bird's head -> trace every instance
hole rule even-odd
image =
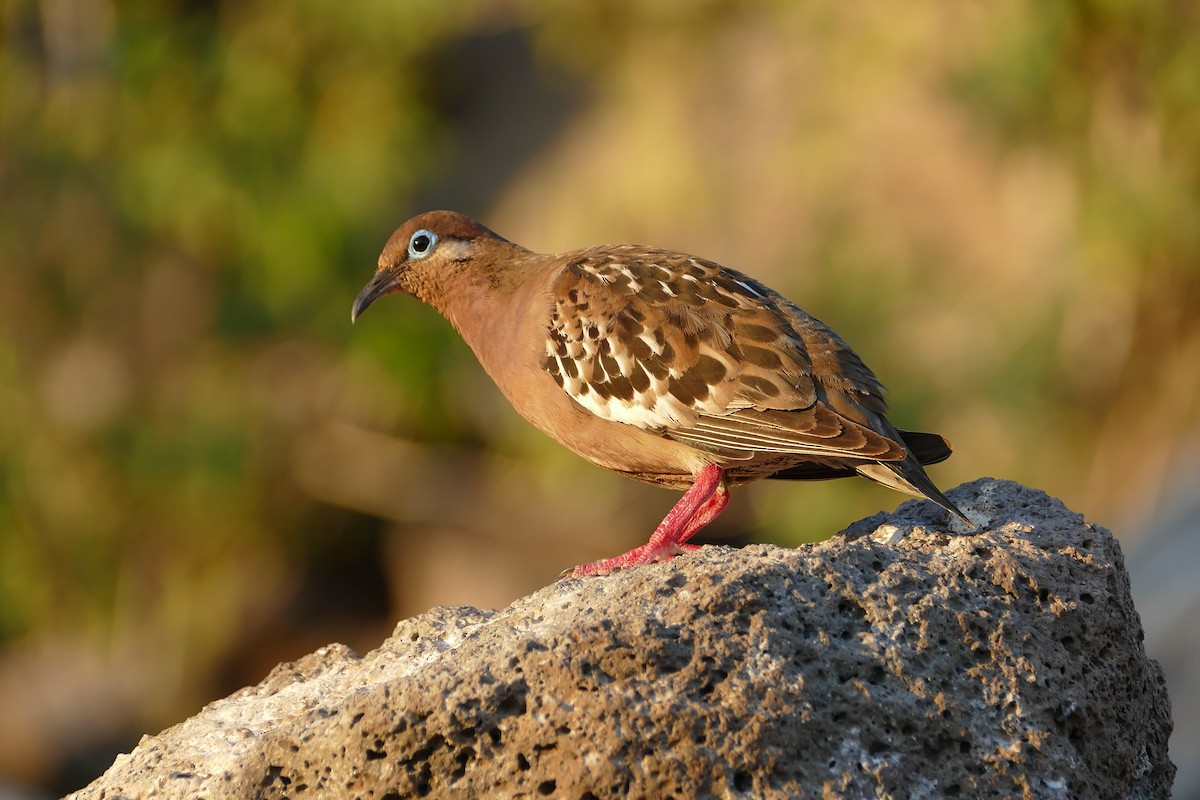
[[[380,256],[375,274],[355,298],[351,313],[352,323],[377,299],[387,294],[404,292],[437,306],[441,295],[450,289],[458,276],[477,259],[498,246],[515,247],[481,224],[463,215],[449,211],[429,211],[414,217],[403,224],[393,233]]]

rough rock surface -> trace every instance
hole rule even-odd
[[[792,550],[769,546],[706,548],[673,561],[599,578],[562,580],[498,612],[443,607],[402,622],[380,648],[361,658],[337,644],[275,669],[262,683],[213,703],[191,719],[143,742],[74,798],[155,797],[565,797],[890,797],[1167,798],[1174,770],[1166,755],[1171,716],[1160,669],[1146,658],[1120,549],[1111,536],[1046,495],[1008,482],[983,479],[950,492],[956,503],[989,521],[975,537],[947,534],[945,514],[927,503],[906,503],[898,512],[861,521],[829,541]]]

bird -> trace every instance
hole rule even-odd
[[[463,214],[443,210],[423,212],[399,226],[387,241],[373,276],[352,302],[351,322],[382,296],[403,292],[435,308],[460,334],[506,399],[527,421],[590,462],[642,482],[685,492],[645,544],[622,555],[578,566],[563,575],[589,576],[661,561],[698,548],[688,540],[725,510],[730,487],[759,479],[821,480],[859,475],[898,491],[928,499],[973,528],[967,516],[938,489],[922,467],[948,458],[951,445],[937,434],[897,430],[888,420],[883,386],[861,358],[829,327],[759,281],[708,259],[639,244],[600,245],[558,254],[539,254],[508,240]]]

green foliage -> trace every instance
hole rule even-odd
[[[470,3],[236,3],[190,6],[137,2],[79,6],[56,14],[52,3],[8,10],[0,59],[0,133],[5,206],[0,225],[6,299],[0,359],[7,373],[0,399],[4,503],[0,519],[0,637],[14,637],[41,625],[89,619],[104,629],[118,579],[169,538],[177,558],[188,559],[188,537],[224,541],[223,530],[269,542],[281,538],[280,457],[296,427],[273,423],[263,352],[287,340],[336,343],[394,367],[398,384],[431,382],[443,344],[427,349],[401,346],[378,330],[350,339],[348,302],[371,270],[381,233],[395,223],[415,182],[428,178],[440,120],[426,98],[422,62],[470,23]],[[452,334],[427,316],[405,332],[444,343]],[[188,594],[187,579],[161,590]]]
[[[1009,27],[998,36],[989,56],[962,73],[955,82],[959,95],[1010,148],[1032,143],[1052,148],[1074,162],[1082,181],[1083,223],[1098,255],[1097,267],[1142,270],[1148,260],[1200,274],[1200,228],[1193,223],[1200,211],[1200,86],[1195,79],[1198,11],[1188,3],[1143,3],[1130,0],[1052,1],[1014,15]]]

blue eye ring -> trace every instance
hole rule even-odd
[[[438,236],[434,233],[426,229],[420,229],[412,234],[409,240],[408,247],[408,257],[415,260],[424,258],[432,252],[438,240]]]

